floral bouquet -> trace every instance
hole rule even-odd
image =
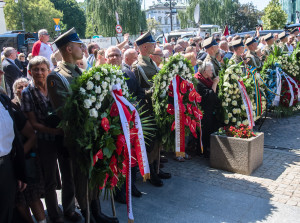
[[[219,97],[222,102],[223,115],[224,123],[227,125],[239,125],[243,123],[244,125],[250,124],[248,119],[248,115],[245,104],[241,95],[241,91],[239,86],[243,79],[241,76],[243,74],[241,66],[238,64],[228,66],[228,68],[219,74],[220,79],[219,84]],[[247,105],[252,107],[254,100],[250,101],[249,99],[247,100],[248,104]]]
[[[300,79],[300,72],[299,63],[297,63],[297,61],[293,59],[293,56],[289,56],[288,54],[283,54],[283,55],[278,57],[275,61],[276,62],[281,65],[282,70],[287,74],[292,77],[297,77],[297,79]]]
[[[246,88],[248,94],[251,100],[253,111],[254,121],[258,120],[261,116],[266,110],[266,104],[267,104],[266,100],[266,96],[265,89],[266,87],[263,80],[255,67],[247,66],[246,73],[246,74],[243,78],[243,82]]]
[[[256,136],[254,132],[252,130],[248,125],[241,124],[238,126],[226,126],[222,128],[219,129],[218,134],[219,135],[225,135],[229,137],[244,138],[249,138],[254,137]]]
[[[174,129],[180,131],[176,137],[176,138],[180,138],[181,145],[183,147],[184,137],[191,134],[197,139],[196,129],[201,127],[200,120],[201,122],[202,114],[199,105],[201,101],[201,96],[196,91],[194,87],[197,81],[194,77],[194,71],[189,61],[180,55],[176,56],[172,57],[168,61],[154,78],[154,87],[153,100],[155,117],[163,145],[167,149],[173,149],[175,146],[175,134]],[[177,151],[177,145],[176,147],[176,155],[183,156],[184,150]],[[176,118],[178,122],[174,122]]]

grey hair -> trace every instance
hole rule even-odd
[[[41,56],[36,56],[32,58],[29,62],[28,69],[31,70],[32,68],[33,67],[37,65],[44,64],[46,64],[48,69],[50,69],[50,64],[49,62],[45,57]]]
[[[199,65],[198,70],[202,75],[203,73],[206,69],[209,65],[210,66],[214,72],[214,67],[212,63],[210,62],[205,62],[207,61],[201,62],[203,61],[197,61],[198,65]]]
[[[130,48],[131,49],[127,49],[124,53],[124,58],[126,58],[131,54],[136,53],[138,52],[134,49]]]
[[[38,38],[39,38],[43,35],[49,32],[45,29],[42,29],[38,31]]]
[[[121,56],[122,56],[122,52],[121,51],[118,47],[114,46],[110,46],[105,52],[105,58],[108,58],[108,51],[112,50],[116,50],[119,51],[120,55]]]
[[[16,96],[17,90],[17,88],[20,83],[25,83],[23,82],[29,83],[29,81],[25,78],[21,77],[23,78],[19,78],[14,82],[13,87],[13,92]]]
[[[4,51],[4,56],[7,58],[10,56],[15,49],[12,47],[6,47]]]

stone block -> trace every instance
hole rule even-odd
[[[249,175],[263,163],[264,139],[264,133],[258,133],[256,137],[245,139],[223,136],[212,134],[210,140],[210,166],[214,168],[242,174]]]

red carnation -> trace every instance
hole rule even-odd
[[[189,114],[193,114],[192,107],[192,105],[188,103],[187,104],[187,109]]]
[[[167,111],[169,114],[174,115],[175,114],[174,107],[172,104],[168,104]]]
[[[110,114],[111,117],[115,117],[119,115],[118,107],[117,106],[116,102],[114,102],[111,107]]]
[[[102,127],[107,133],[110,128],[109,121],[105,116],[103,119],[102,117],[101,124]]]
[[[184,81],[181,82],[180,86],[180,90],[184,95],[187,91],[187,86],[188,82],[184,80]]]

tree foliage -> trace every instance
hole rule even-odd
[[[257,26],[257,21],[261,16],[262,13],[251,3],[242,4],[237,0],[189,0],[189,5],[186,11],[179,12],[179,17],[181,25],[181,28],[194,27],[197,25],[194,22],[194,9],[198,3],[200,7],[200,24],[212,24],[219,25],[224,28],[226,24],[227,25],[236,32],[242,31],[245,28],[249,30],[255,29],[256,24]]]
[[[36,32],[41,29],[45,28],[53,36],[55,32],[54,28],[55,22],[54,24],[53,18],[62,18],[64,14],[60,11],[55,9],[53,3],[49,0],[21,0],[17,3],[13,0],[5,0],[5,4],[4,11],[7,28],[11,30],[22,30],[22,18],[20,9],[22,8],[23,13],[24,17],[25,29],[28,32]],[[65,26],[61,23],[62,28]]]
[[[262,18],[262,19],[264,26],[265,29],[282,29],[287,21],[287,15],[283,9],[282,8],[280,2],[279,4],[279,0],[271,0],[264,10],[264,15]]]
[[[77,32],[81,38],[85,38],[86,23],[85,12],[75,0],[51,0],[57,10],[59,10],[63,12],[63,16],[62,20],[63,22],[66,26],[64,30],[62,30],[63,32],[75,27]]]
[[[141,4],[139,0],[87,0],[87,13],[88,17],[87,19],[88,23],[87,30],[87,36],[91,36],[95,34],[106,36],[116,36],[115,26],[117,25],[116,19],[115,12],[117,12],[119,16],[119,22],[123,29],[123,33],[138,34],[142,30],[146,30],[146,21],[145,14],[141,10]],[[94,31],[98,31],[97,33]]]
[[[159,22],[158,22],[153,18],[149,18],[145,21],[147,21],[147,25],[148,29],[149,30],[153,33],[157,33],[155,32],[159,31],[157,28],[159,24]]]

